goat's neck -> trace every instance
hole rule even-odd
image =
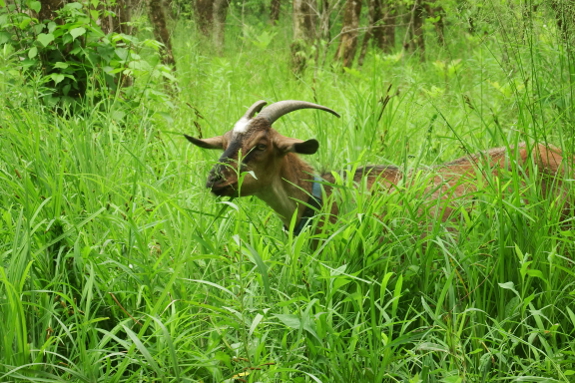
[[[311,166],[294,154],[290,153],[284,157],[279,171],[274,177],[269,187],[256,194],[256,196],[268,204],[280,217],[285,226],[289,227],[290,222],[297,209],[297,220],[301,219],[306,206],[299,201],[307,202],[312,191],[314,174],[314,170]]]

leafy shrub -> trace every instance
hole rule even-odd
[[[4,0],[0,0],[0,48],[10,48],[15,64],[20,71],[30,76],[40,72],[42,88],[41,94],[45,102],[49,105],[72,103],[83,98],[100,98],[103,91],[116,91],[124,86],[131,84],[133,79],[144,77],[153,79],[166,78],[170,81],[175,81],[169,68],[160,64],[152,64],[141,57],[144,51],[148,60],[157,62],[161,43],[151,39],[140,40],[136,37],[120,33],[105,34],[96,22],[102,15],[107,17],[108,12],[92,8],[98,5],[98,1],[87,3],[75,2],[67,4],[58,11],[54,20],[41,21],[33,16],[40,11],[41,5],[38,1],[17,2],[6,5]]]

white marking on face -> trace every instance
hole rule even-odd
[[[243,117],[238,121],[237,121],[235,125],[234,124],[233,132],[236,133],[241,134],[245,133],[248,129],[249,125],[249,120]]]

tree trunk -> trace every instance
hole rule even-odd
[[[412,7],[410,14],[411,18],[406,35],[406,41],[404,41],[404,47],[412,51],[416,51],[419,53],[422,60],[424,59],[425,49],[425,45],[423,31],[423,20],[424,22],[423,14],[424,8],[422,4],[422,0],[415,0]]]
[[[382,35],[380,40],[378,40],[378,44],[383,51],[388,53],[392,52],[395,47],[395,33],[396,21],[397,19],[395,15],[396,11],[396,6],[392,4],[389,0],[384,0],[382,12],[383,14],[383,24],[381,30]]]
[[[412,51],[418,49],[422,57],[423,57],[425,51],[425,47],[423,31],[423,25],[424,19],[423,14],[424,8],[422,4],[422,0],[415,0],[414,14],[413,18],[412,29]]]
[[[195,0],[194,4],[195,18],[197,27],[200,33],[207,37],[211,37],[211,30],[213,22],[213,0]]]
[[[133,27],[128,25],[131,17],[131,11],[134,0],[116,0],[113,6],[109,0],[105,1],[101,1],[95,8],[99,13],[99,23],[100,27],[105,34],[114,33],[121,33],[131,35],[134,33]],[[122,73],[118,82],[123,87],[127,87],[133,85],[133,78]],[[91,5],[89,2],[87,6]]]
[[[336,53],[336,60],[342,60],[344,67],[350,67],[352,66],[357,46],[359,22],[362,4],[362,0],[347,0],[346,3],[343,20],[343,25],[341,35],[342,35],[339,47]]]
[[[98,7],[98,11],[100,12],[100,26],[104,33],[121,33],[130,35],[133,34],[133,27],[128,25],[131,19],[131,10],[134,4],[133,4],[135,0],[116,0],[113,6],[109,0],[107,1],[101,1]],[[112,11],[116,15],[114,18],[108,10]]]
[[[214,0],[213,7],[213,29],[214,45],[218,54],[222,53],[224,49],[225,35],[225,25],[227,12],[229,5],[229,0]]]
[[[134,30],[133,26],[127,24],[131,21],[131,12],[136,4],[135,5],[136,0],[116,0],[116,6],[114,7],[114,11],[118,17],[119,27],[118,29],[120,33],[131,35],[134,34]]]
[[[370,15],[370,23],[373,22],[372,33],[375,44],[382,50],[384,49],[384,43],[385,39],[384,30],[384,24],[383,7],[382,0],[370,0],[370,9],[369,7]]]
[[[108,1],[101,1],[96,8],[99,13],[99,24],[103,32],[107,34],[114,32],[119,29],[116,20],[108,10],[111,10]]]
[[[40,11],[38,15],[39,17],[39,21],[53,20],[56,15],[56,11],[58,10],[66,4],[66,0],[40,0],[41,6]]]
[[[294,37],[291,45],[292,63],[292,70],[296,76],[300,76],[305,69],[306,65],[309,45],[313,40],[315,36],[315,19],[313,9],[310,5],[309,0],[293,0],[293,23]]]
[[[376,3],[380,3],[380,0],[368,0],[368,26],[363,39],[361,47],[360,54],[358,60],[358,66],[362,67],[364,60],[368,48],[369,42],[374,36],[374,31],[377,23],[381,18],[381,12],[377,16],[377,8],[378,8]]]
[[[273,0],[271,1],[270,10],[270,23],[273,25],[277,25],[279,21],[280,12],[281,6],[281,0]]]
[[[445,45],[444,28],[444,23],[445,11],[440,5],[436,6],[432,3],[426,3],[425,8],[430,18],[438,18],[438,20],[434,23],[435,29],[437,36],[438,41],[441,46]]]
[[[302,40],[308,42],[313,41],[315,37],[315,14],[313,8],[310,4],[310,0],[293,0],[294,14],[294,40]]]
[[[435,27],[438,39],[441,45],[445,45],[445,32],[444,34],[445,27],[444,20],[445,14],[446,14],[444,9],[440,6],[437,7],[433,9],[434,14],[440,17],[438,21],[435,23]]]
[[[173,55],[170,34],[167,28],[166,19],[164,9],[164,5],[162,0],[148,0],[148,13],[151,23],[153,24],[153,28],[155,39],[163,44],[162,62],[166,65],[171,66],[175,71],[176,65]]]
[[[330,18],[332,11],[328,0],[321,0],[321,6],[319,16],[319,23],[318,34],[320,39],[324,41],[331,41],[331,32],[330,34],[331,22]]]

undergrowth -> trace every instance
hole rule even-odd
[[[113,96],[84,104],[84,114],[52,113],[38,99],[33,80],[11,70],[10,61],[0,58],[0,258],[0,381],[153,382],[480,382],[496,380],[571,382],[575,373],[574,236],[571,210],[565,218],[558,200],[542,197],[536,170],[513,166],[498,177],[489,177],[469,199],[451,202],[458,207],[453,220],[442,223],[425,214],[421,187],[373,194],[341,177],[335,197],[344,209],[340,217],[317,235],[311,226],[298,236],[284,232],[272,211],[256,198],[217,200],[204,187],[205,179],[218,154],[190,147],[181,134],[207,137],[225,133],[255,100],[312,100],[341,112],[341,120],[314,110],[289,114],[275,125],[282,134],[303,139],[318,138],[319,154],[307,159],[318,169],[351,171],[366,164],[394,164],[406,170],[429,167],[491,147],[541,142],[561,146],[569,162],[573,151],[573,108],[570,77],[571,59],[555,29],[535,16],[524,41],[511,40],[506,21],[484,23],[490,34],[466,34],[451,26],[445,47],[431,45],[424,63],[406,53],[369,52],[363,67],[345,71],[328,65],[309,68],[300,80],[291,79],[285,27],[276,27],[274,39],[263,45],[254,26],[245,36],[232,24],[225,56],[211,56],[189,28],[181,25],[174,36],[181,92],[171,104],[144,98],[136,108]],[[518,15],[492,5],[491,13],[513,18]],[[572,196],[571,178],[564,181]]]

